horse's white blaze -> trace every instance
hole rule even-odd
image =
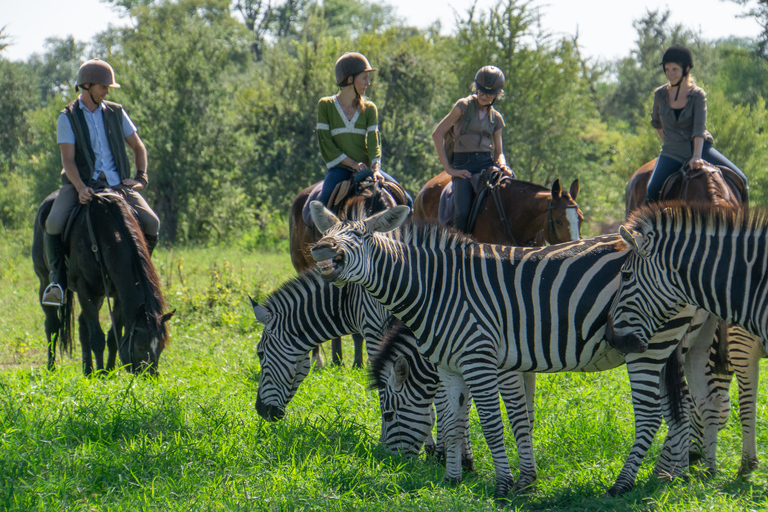
[[[158,354],[157,350],[159,345],[159,341],[157,338],[153,338],[150,346],[153,354],[156,357],[158,357]]]
[[[579,222],[578,210],[575,208],[567,208],[566,211],[567,218],[569,222],[570,228],[570,234],[571,240],[576,240],[580,239]]]

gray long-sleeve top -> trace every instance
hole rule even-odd
[[[693,157],[692,142],[694,137],[702,137],[709,143],[713,142],[712,135],[706,130],[706,121],[707,111],[705,91],[695,85],[688,93],[687,103],[683,108],[678,119],[669,104],[666,84],[654,90],[654,99],[650,125],[657,129],[662,129],[663,141],[661,155],[670,157],[683,163]]]

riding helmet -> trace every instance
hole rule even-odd
[[[82,64],[78,71],[77,80],[77,86],[81,86],[85,84],[98,84],[114,88],[122,87],[116,82],[113,68],[106,62],[99,59],[91,59]]]
[[[497,67],[489,65],[481,68],[477,73],[475,77],[475,85],[477,90],[489,94],[497,94],[502,90],[505,83],[505,77],[502,71]]]
[[[673,45],[666,50],[663,56],[661,64],[662,68],[667,63],[675,63],[680,65],[685,72],[687,68],[693,69],[693,64],[692,55],[689,49],[681,45]]]
[[[360,73],[367,71],[377,71],[377,68],[372,68],[366,57],[360,53],[354,52],[347,52],[338,59],[335,66],[335,73],[337,85],[341,86],[350,76],[355,76]]]

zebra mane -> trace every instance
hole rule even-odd
[[[768,213],[765,209],[735,210],[714,207],[704,204],[689,205],[681,201],[670,201],[640,207],[632,213],[624,226],[628,229],[644,233],[661,231],[678,232],[695,230],[700,232],[709,234],[729,232],[736,230],[741,231],[752,231],[756,235],[768,231]]]
[[[403,323],[392,315],[390,327],[387,330],[382,340],[375,358],[369,361],[369,375],[371,380],[370,389],[384,389],[386,386],[386,377],[383,373],[388,363],[393,362],[402,352],[404,347],[408,347],[408,343],[405,340],[405,336],[413,337],[413,332]]]
[[[408,224],[404,224],[397,230],[391,233],[390,237],[404,244],[418,246],[428,248],[441,249],[465,247],[469,245],[478,243],[472,237],[458,231],[433,222],[415,221],[414,223]],[[389,235],[385,233],[384,236]]]
[[[319,272],[313,269],[302,273],[280,284],[277,289],[270,293],[264,300],[264,306],[273,311],[282,311],[293,306],[293,302],[290,297],[300,296],[305,294],[308,289],[315,290],[322,288],[325,284]]]

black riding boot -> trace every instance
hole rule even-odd
[[[151,235],[145,234],[145,237],[149,254],[151,256],[157,244],[159,239],[159,235]]]
[[[50,283],[46,288],[40,301],[44,305],[59,307],[63,305],[64,299],[64,292],[61,285],[62,269],[64,257],[64,246],[60,235],[52,235],[45,232],[43,238],[45,255],[50,269],[49,278]]]

